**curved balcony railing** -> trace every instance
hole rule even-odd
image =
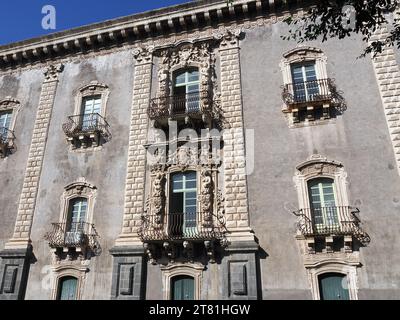
[[[201,91],[181,95],[163,96],[151,99],[149,108],[148,109],[148,115],[151,120],[157,119],[173,117],[183,115],[193,115],[197,114],[201,115],[207,113],[211,114],[212,112],[213,99],[208,91]]]
[[[65,223],[52,223],[52,230],[45,234],[44,238],[48,241],[51,248],[89,248],[98,256],[101,252],[101,247],[98,241],[99,236],[96,230],[94,225],[84,222],[76,222],[68,225],[68,228],[65,228]]]
[[[96,113],[90,114],[85,114],[70,116],[68,118],[68,122],[64,123],[62,127],[65,134],[69,137],[75,137],[84,134],[88,134],[96,132],[102,134],[103,137],[106,138],[111,136],[109,129],[109,125],[105,118],[103,118],[100,114]]]
[[[299,217],[298,228],[304,236],[319,236],[342,235],[353,235],[364,245],[370,242],[370,237],[360,226],[360,221],[356,214],[360,209],[347,206],[332,206],[328,207],[304,208],[293,213]]]
[[[4,127],[0,127],[0,157],[5,157],[8,153],[10,150],[14,148],[14,143],[15,137],[14,132]]]
[[[329,101],[333,99],[332,93],[335,92],[334,86],[334,82],[330,78],[326,79],[323,79],[308,81],[297,83],[293,83],[287,84],[283,86],[282,98],[287,105],[306,104],[304,103],[322,102]]]
[[[142,224],[138,232],[143,242],[144,241],[157,241],[180,240],[211,240],[222,239],[226,230],[224,218],[213,214],[197,213],[173,213],[165,214],[161,216],[157,215],[142,215]]]

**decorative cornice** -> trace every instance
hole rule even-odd
[[[124,44],[131,45],[152,41],[162,43],[163,39],[168,38],[172,35],[177,38],[185,34],[195,32],[195,34],[223,25],[241,24],[246,28],[261,26],[266,22],[275,23],[290,12],[284,3],[277,10],[274,0],[237,0],[229,7],[225,0],[202,0],[179,5],[94,24],[4,46],[0,46],[0,70],[12,69],[25,66],[44,61],[54,61],[70,55],[86,54],[95,50],[98,54],[99,49],[117,48]],[[299,8],[291,11],[295,14],[303,10]]]

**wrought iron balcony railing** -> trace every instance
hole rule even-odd
[[[75,248],[90,249],[95,255],[99,255],[101,252],[101,247],[98,241],[99,236],[93,224],[82,222],[70,223],[66,229],[65,227],[65,223],[52,223],[52,230],[46,234],[44,238],[48,241],[51,248]]]
[[[307,208],[301,209],[293,213],[299,217],[298,228],[304,236],[320,236],[343,235],[352,235],[363,244],[366,244],[370,242],[370,236],[360,227],[360,221],[356,214],[359,212],[359,208],[354,208],[347,206],[332,206],[326,207]]]
[[[142,224],[138,232],[143,242],[150,241],[188,240],[212,240],[223,239],[226,230],[224,218],[213,214],[209,215],[194,212],[192,213],[173,213],[165,214],[161,216],[157,215],[142,215]]]
[[[14,147],[14,143],[15,137],[14,132],[4,127],[0,127],[0,157],[4,157],[8,154],[9,150],[13,149]]]
[[[62,127],[65,134],[69,137],[74,137],[87,134],[94,133],[100,133],[104,138],[111,136],[109,129],[109,125],[105,119],[100,114],[96,113],[90,114],[85,114],[70,116],[68,118],[68,122],[64,123]]]
[[[212,112],[213,99],[208,91],[202,91],[200,92],[196,92],[180,95],[164,96],[152,99],[151,98],[150,105],[148,111],[148,115],[152,120],[157,119],[173,117],[184,115],[201,115],[206,113],[211,114]]]
[[[331,101],[333,98],[333,92],[335,92],[333,80],[329,79],[322,79],[288,84],[283,86],[282,97],[286,105],[294,105],[310,103],[316,102],[323,103],[321,102]]]

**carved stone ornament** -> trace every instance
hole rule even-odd
[[[213,189],[212,174],[209,169],[204,169],[201,173],[201,187],[202,185],[200,197],[202,214],[203,218],[203,227],[212,227],[213,217],[212,215],[213,211]]]
[[[172,83],[172,75],[173,71],[186,68],[191,66],[198,68],[200,75],[200,86],[199,91],[203,93],[207,92],[208,93],[201,96],[202,102],[201,104],[203,113],[212,113],[210,103],[209,95],[216,91],[217,86],[215,76],[215,56],[212,51],[212,42],[204,42],[197,44],[183,44],[177,47],[160,50],[157,53],[159,58],[158,73],[158,77],[159,87],[157,93],[157,97],[161,99],[165,98],[165,103],[159,102],[159,108],[164,110],[164,109],[168,108],[167,101],[167,97],[170,96]]]
[[[65,187],[64,195],[64,199],[73,195],[85,196],[87,197],[91,196],[95,194],[97,189],[94,185],[88,183],[84,178],[80,178],[77,182],[72,183]]]
[[[48,65],[46,68],[44,73],[45,77],[45,81],[53,81],[58,80],[58,74],[62,72],[64,68],[64,65],[62,64],[58,64],[56,65]]]
[[[242,33],[242,28],[238,27],[230,28],[220,27],[214,34],[214,38],[220,41],[220,47],[221,49],[234,47],[239,45],[239,39]]]
[[[154,48],[151,46],[147,46],[149,47],[136,47],[132,52],[134,57],[138,64],[139,63],[150,63],[152,60],[152,56]]]
[[[298,166],[297,165],[298,174],[306,176],[313,176],[313,175],[317,176],[326,174],[330,175],[334,175],[337,171],[342,171],[343,166],[340,162],[328,160],[327,158],[320,155],[314,154],[306,161]]]

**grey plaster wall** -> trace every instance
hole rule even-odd
[[[332,124],[292,129],[288,127],[281,109],[282,104],[280,87],[283,81],[279,64],[283,53],[295,47],[295,43],[281,40],[280,36],[285,28],[281,23],[247,32],[241,47],[241,61],[245,128],[254,130],[256,152],[254,173],[248,177],[248,186],[251,224],[267,256],[261,260],[261,268],[264,299],[277,298],[311,298],[308,281],[299,248],[294,237],[296,232],[296,218],[289,211],[298,207],[297,193],[292,179],[297,165],[304,161],[313,153],[318,153],[343,163],[348,175],[348,188],[350,203],[360,208],[360,216],[372,240],[369,246],[360,250],[363,265],[358,274],[360,298],[400,298],[400,273],[398,249],[400,220],[398,216],[400,204],[399,200],[400,180],[395,164],[395,159],[370,58],[356,59],[363,49],[362,42],[355,38],[345,40],[306,44],[321,48],[328,57],[328,76],[335,79],[339,90],[343,91],[349,109]]]
[[[44,290],[42,282],[46,275],[46,268],[51,262],[51,255],[48,244],[43,239],[44,234],[49,231],[52,222],[58,222],[60,218],[61,206],[60,199],[66,185],[76,181],[80,177],[85,177],[87,181],[97,187],[97,197],[95,201],[93,216],[93,222],[100,236],[100,241],[103,251],[101,256],[93,258],[88,266],[89,270],[82,295],[82,299],[109,299],[111,291],[112,258],[108,251],[113,245],[122,228],[122,218],[127,159],[128,137],[131,110],[133,75],[133,60],[130,52],[123,52],[86,60],[79,62],[66,64],[59,83],[49,131],[49,136],[44,160],[39,192],[31,237],[37,262],[31,267],[26,299],[50,299],[51,289]],[[68,116],[74,113],[75,100],[74,91],[93,80],[109,85],[110,93],[106,111],[106,116],[112,135],[112,140],[102,146],[101,150],[71,151],[69,145],[66,141],[62,126]]]
[[[5,244],[11,237],[13,233],[18,208],[18,204],[23,185],[23,181],[32,134],[43,78],[43,73],[39,70],[33,70],[9,75],[0,75],[0,101],[9,96],[17,100],[22,104],[17,115],[14,129],[16,138],[15,143],[17,148],[16,152],[3,159],[0,160],[0,248],[3,249]]]

